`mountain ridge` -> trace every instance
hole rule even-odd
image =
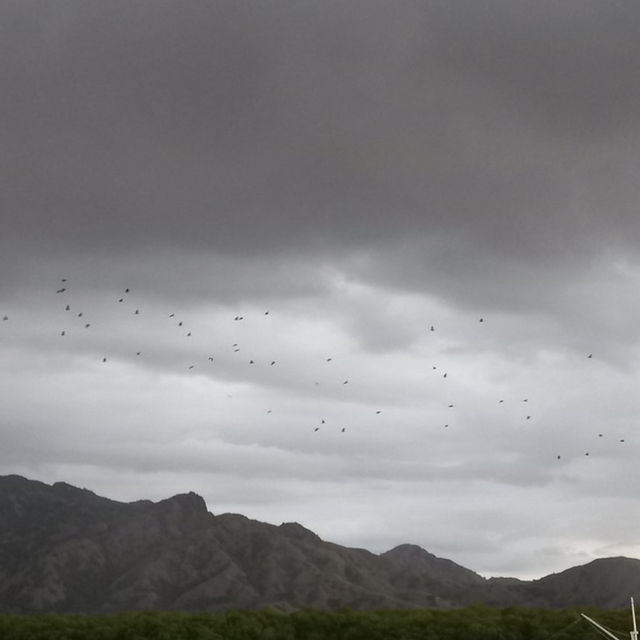
[[[338,608],[373,609],[423,607],[444,609],[472,605],[549,607],[590,606],[609,608],[625,607],[628,594],[640,591],[640,560],[620,557],[597,560],[531,581],[508,578],[484,578],[473,571],[412,544],[401,544],[381,554],[328,542],[296,521],[273,525],[232,513],[212,514],[202,497],[191,491],[157,501],[118,502],[60,481],[51,485],[17,476],[0,476],[0,613],[82,612],[103,613],[137,610],[178,610],[195,611],[269,607],[285,611],[309,608],[329,610]]]

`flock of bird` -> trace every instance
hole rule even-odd
[[[63,326],[58,328],[60,339],[68,338],[78,330],[88,332],[94,325],[89,313],[75,304],[69,279],[65,277],[60,279],[60,283],[54,294],[60,298],[59,308],[69,315]],[[130,287],[125,287],[113,300],[113,304],[122,306],[130,316],[143,316],[140,307],[130,306],[132,292]],[[184,320],[178,318],[173,310],[166,314],[167,320],[183,333],[184,338],[191,338],[194,330],[185,326]],[[262,363],[270,368],[277,367],[278,363],[276,359],[259,360],[255,354],[245,359],[247,366],[252,367]],[[311,426],[312,432],[316,433],[328,427],[326,418],[319,418],[315,425]],[[208,353],[201,360],[211,366],[217,361],[216,354]],[[226,346],[235,354],[241,354],[240,342],[234,342]],[[446,380],[449,376],[449,372],[440,370],[436,365],[432,365],[432,371],[437,372]],[[193,361],[185,364],[186,369],[190,371],[195,370],[200,363]],[[110,354],[99,354],[98,359],[104,364],[110,362]],[[522,417],[523,421],[531,421],[534,415],[523,410]],[[233,318],[234,323],[243,323],[245,316],[236,314]],[[346,433],[348,427],[341,423],[335,429],[340,433]],[[343,386],[349,384],[350,378],[333,381]],[[324,357],[325,366],[333,362],[333,356],[328,355]],[[427,333],[436,333],[436,326],[432,324],[427,327]],[[133,352],[136,358],[143,357],[143,351],[140,349]],[[10,316],[6,313],[1,319],[6,323],[10,323]],[[519,399],[521,403],[529,405],[529,397]],[[455,404],[451,402],[446,404],[446,409],[455,409]],[[505,402],[505,398],[498,398],[496,403],[502,406]],[[485,318],[481,317],[476,320],[480,324],[485,324]],[[270,311],[266,310],[261,314],[265,317],[270,316]],[[588,353],[585,358],[593,360],[593,353]],[[383,410],[377,409],[373,415],[380,415]],[[604,438],[604,433],[598,433],[597,438]],[[563,456],[558,452],[556,459],[561,460]],[[442,427],[449,428],[450,423],[445,422]],[[590,451],[584,451],[584,456],[590,456]],[[272,409],[268,408],[265,413],[272,414]],[[618,443],[624,443],[626,439],[620,438]],[[315,380],[315,386],[321,383]]]

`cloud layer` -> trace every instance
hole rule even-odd
[[[638,84],[636,78],[640,8],[596,2],[456,2],[191,3],[187,8],[174,2],[7,2],[0,11],[3,104],[0,118],[2,234],[0,240],[0,371],[3,379],[2,469],[49,481],[68,480],[118,499],[159,498],[188,489],[203,494],[213,512],[231,510],[268,521],[299,520],[325,538],[378,551],[410,541],[483,573],[536,577],[600,555],[637,554],[637,541],[618,524],[634,513],[638,345]]]

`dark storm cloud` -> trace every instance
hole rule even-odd
[[[3,207],[9,231],[45,251],[167,245],[247,253],[281,251],[296,254],[314,249],[398,246],[419,233],[441,246],[460,240],[472,244],[479,255],[562,263],[566,254],[590,256],[613,232],[599,220],[604,214],[630,226],[631,198],[637,194],[628,165],[639,160],[614,134],[636,133],[636,82],[633,66],[639,44],[634,31],[640,9],[597,3],[357,3],[192,3],[188,9],[169,2],[107,3],[13,3],[3,9],[3,137],[5,186]],[[605,172],[583,160],[595,136],[601,145],[604,135],[610,144]]]

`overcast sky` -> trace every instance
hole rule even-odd
[[[204,497],[212,513],[234,512],[267,522],[298,521],[327,540],[380,552],[409,541],[485,575],[535,578],[604,556],[639,556],[640,350],[640,3],[595,0],[270,1],[8,1],[0,7],[0,374],[0,471],[48,482],[65,481],[116,500],[157,499],[192,490]]]

